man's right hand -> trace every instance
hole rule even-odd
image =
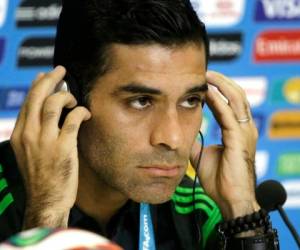
[[[11,143],[23,178],[26,191],[26,208],[24,220],[24,229],[40,226],[55,227],[62,227],[67,226],[69,211],[74,204],[76,199],[78,184],[78,162],[77,139],[79,128],[82,122],[89,119],[91,116],[90,112],[84,107],[75,107],[77,103],[73,95],[65,91],[54,92],[56,86],[63,78],[66,72],[65,67],[59,66],[48,74],[40,73],[34,81],[32,86],[19,114],[11,139]],[[63,107],[74,108],[67,116],[60,130],[58,124]]]

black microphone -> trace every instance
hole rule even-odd
[[[287,198],[287,194],[285,189],[281,183],[277,181],[273,180],[269,180],[262,182],[256,189],[256,199],[260,206],[269,212],[271,211],[278,210],[282,218],[286,225],[289,229],[299,248],[300,250],[300,239],[294,227],[291,223],[282,207],[285,202]]]

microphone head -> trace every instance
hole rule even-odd
[[[259,205],[263,208],[268,211],[276,210],[278,205],[282,206],[285,202],[287,198],[287,194],[286,191],[281,183],[277,181],[273,180],[269,180],[262,182],[256,189],[256,198]]]

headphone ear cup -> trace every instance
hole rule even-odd
[[[58,86],[59,90],[62,90],[70,92],[75,98],[77,101],[77,105],[82,105],[82,101],[79,89],[79,87],[74,77],[72,77],[72,75],[67,72],[63,80]],[[63,108],[58,125],[61,129],[68,113],[73,109]]]
[[[76,80],[71,74],[67,72],[64,78],[64,80],[67,84],[68,87],[68,91],[74,96],[77,101],[78,105],[82,105],[82,99],[80,93],[79,86]]]

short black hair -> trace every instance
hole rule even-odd
[[[209,54],[207,33],[204,24],[200,21],[189,0],[63,0],[63,8],[58,23],[55,43],[54,60],[54,66],[59,65],[65,66],[68,72],[73,76],[80,87],[83,97],[84,102],[87,102],[87,95],[91,89],[93,81],[102,75],[107,71],[109,64],[109,49],[112,44],[143,45],[160,44],[164,46],[178,46],[190,43],[205,47],[206,65],[207,63]]]

